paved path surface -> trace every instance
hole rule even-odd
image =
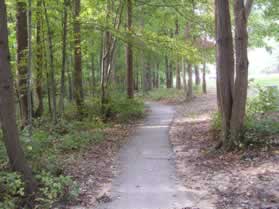
[[[120,175],[114,179],[111,194],[112,201],[108,203],[103,203],[97,207],[100,209],[172,209],[176,208],[181,209],[185,207],[191,207],[195,199],[194,195],[190,192],[183,191],[183,187],[179,185],[177,180],[174,160],[174,156],[168,137],[168,133],[169,127],[174,115],[174,110],[172,107],[155,103],[147,103],[151,111],[143,124],[139,126],[135,133],[128,144],[124,146],[120,152]]]

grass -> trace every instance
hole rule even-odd
[[[259,85],[262,86],[278,86],[279,88],[279,74],[274,74],[272,75],[264,75],[261,77],[259,77],[255,78],[254,83]]]

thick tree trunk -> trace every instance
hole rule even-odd
[[[65,86],[65,73],[66,63],[66,59],[67,53],[66,55],[67,37],[67,31],[68,13],[67,8],[68,0],[64,0],[63,16],[62,21],[63,28],[62,45],[62,65],[61,72],[60,85],[61,83],[60,89],[60,93],[59,110],[60,114],[63,114],[64,110],[64,104]]]
[[[129,41],[127,44],[126,52],[126,56],[127,74],[127,94],[128,98],[133,98],[134,96],[134,87],[133,68],[133,58],[132,43]],[[127,0],[127,29],[128,33],[130,33],[132,28],[132,0]]]
[[[188,85],[187,92],[187,96],[186,100],[191,100],[193,97],[193,82],[192,75],[193,77],[192,72],[192,64],[188,64],[187,72],[188,76],[188,83],[187,81]]]
[[[23,175],[26,185],[26,189],[27,193],[31,194],[35,192],[37,187],[37,183],[33,177],[32,172],[25,159],[23,151],[20,144],[18,130],[16,124],[15,106],[14,95],[13,81],[12,76],[10,65],[10,58],[8,44],[7,16],[5,2],[4,0],[0,0],[0,118],[3,135],[4,142],[7,152],[9,159],[10,165],[13,170],[19,172]]]
[[[242,134],[242,129],[243,129],[246,106],[247,95],[248,81],[248,65],[249,65],[247,48],[248,44],[247,22],[246,9],[244,4],[244,0],[234,0],[234,5],[235,27],[235,53],[236,69],[235,84],[234,89],[232,113],[231,124],[231,134],[232,140],[239,140]]]
[[[204,62],[202,72],[202,89],[204,94],[208,93],[207,92],[207,88],[206,75],[206,65]]]
[[[22,123],[22,127],[25,127],[28,123],[28,104],[27,83],[28,76],[27,73],[28,73],[27,62],[28,37],[27,22],[27,6],[25,2],[17,0],[16,4],[16,8],[17,12],[16,17],[16,27],[17,49],[17,60],[18,80],[18,84],[20,99],[20,106],[22,115],[21,116]]]
[[[43,113],[44,109],[43,98],[43,89],[42,85],[43,81],[43,50],[42,27],[42,17],[40,9],[42,8],[42,1],[40,0],[37,1],[37,6],[36,19],[37,23],[36,32],[37,32],[36,37],[36,90],[38,101],[38,106],[35,112],[35,116],[37,117],[41,117]]]
[[[230,139],[230,122],[232,111],[233,96],[232,98],[234,83],[234,64],[233,43],[231,27],[231,20],[229,6],[229,0],[215,0],[216,18],[216,29],[217,51],[217,55],[216,59],[217,67],[217,78],[220,101],[221,113],[222,113],[223,139],[224,146],[229,147],[233,146]]]
[[[200,75],[200,71],[198,65],[195,65],[194,69],[195,73],[195,85],[198,86],[199,86],[201,82]]]
[[[81,48],[80,19],[80,0],[74,0],[74,45],[75,43],[74,50],[75,59],[74,68],[74,96],[76,104],[80,112],[81,115],[82,113],[83,100],[82,77],[82,59]]]
[[[44,0],[42,0],[42,1],[44,8],[45,17],[47,26],[48,38],[49,49],[50,61],[50,88],[51,92],[52,108],[52,119],[54,124],[56,124],[57,120],[56,101],[56,88],[55,75],[54,58],[54,54],[52,38],[52,33],[48,16],[46,5]]]

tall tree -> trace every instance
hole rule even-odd
[[[177,89],[181,89],[181,82],[180,67],[180,58],[177,58],[176,63],[176,87]],[[175,24],[176,25],[175,34],[177,38],[179,34],[179,23],[177,18]]]
[[[15,171],[22,173],[26,184],[26,191],[30,194],[34,193],[37,187],[37,183],[33,177],[32,172],[25,159],[23,151],[20,144],[18,130],[16,124],[16,114],[14,96],[13,80],[11,71],[10,62],[10,57],[8,45],[8,40],[7,17],[6,8],[4,0],[0,0],[0,118],[3,135],[4,142],[10,162],[11,168]]]
[[[199,86],[201,82],[200,76],[200,72],[198,64],[197,66],[196,64],[194,68],[195,74],[195,85]]]
[[[133,68],[133,53],[131,40],[129,40],[127,44],[126,52],[127,78],[127,90],[128,98],[133,98],[134,96],[134,87]],[[127,29],[128,33],[131,33],[132,27],[132,0],[127,0]]]
[[[193,86],[192,71],[192,64],[188,64],[187,72],[188,76],[188,80],[187,84],[188,82],[187,93],[186,98],[187,100],[191,100],[193,96]]]
[[[248,68],[249,64],[248,57],[248,50],[247,52],[248,43],[247,21],[252,8],[253,0],[246,0],[246,7],[244,1],[245,0],[234,0],[235,32],[235,72],[236,72],[233,98],[234,98],[232,110],[231,127],[231,136],[233,140],[239,140],[242,134],[242,129],[243,129],[246,106],[247,95],[248,83]]]
[[[18,82],[19,93],[20,103],[21,115],[22,123],[22,127],[26,126],[28,123],[28,91],[27,93],[28,88],[27,84],[28,80],[28,65],[27,67],[28,61],[27,59],[28,41],[27,16],[27,6],[25,2],[23,1],[17,0],[16,5],[16,27],[17,49],[17,63],[18,77],[19,75]]]
[[[206,75],[206,65],[204,62],[202,70],[202,89],[204,94],[208,93],[207,92],[207,88]]]
[[[219,91],[220,97],[219,103],[221,109],[220,109],[222,116],[223,138],[224,144],[230,146],[230,141],[229,137],[230,133],[230,124],[232,104],[233,99],[232,95],[234,84],[233,80],[234,74],[234,64],[233,43],[231,27],[231,19],[229,7],[229,0],[215,0],[216,18],[216,29],[217,51],[216,61],[217,67],[217,83]]]
[[[232,29],[230,17],[229,1],[215,0],[216,20],[216,30],[217,50],[217,54],[216,58],[217,66],[218,103],[220,107],[220,111],[222,116],[223,146],[227,149],[232,149],[241,139],[242,131],[244,122],[246,101],[247,97],[248,75],[248,59],[247,52],[248,42],[247,23],[247,19],[250,13],[252,5],[252,0],[247,0],[245,5],[244,0],[234,0],[235,38],[235,50],[233,46]],[[236,62],[235,69],[234,66],[235,61]]]
[[[60,91],[59,110],[59,111],[61,115],[64,111],[64,103],[65,85],[65,78],[66,60],[66,56],[67,36],[67,32],[68,14],[68,7],[67,9],[68,4],[68,0],[64,0],[63,7],[63,11],[62,24],[63,28],[62,43],[62,60],[61,75],[60,84],[61,82]]]
[[[41,117],[43,113],[44,109],[43,96],[43,88],[42,84],[43,80],[43,53],[42,26],[42,2],[41,0],[37,0],[37,4],[36,21],[36,90],[38,101],[38,106],[35,112],[35,116],[37,117]]]
[[[42,0],[43,5],[44,9],[45,18],[47,27],[48,39],[49,48],[50,64],[50,86],[52,103],[52,107],[51,109],[53,122],[56,123],[57,121],[56,101],[56,87],[55,74],[54,57],[53,40],[52,36],[52,32],[51,28],[48,14],[45,2],[45,0]],[[49,97],[49,101],[50,103],[50,99]]]
[[[74,0],[74,54],[75,56],[74,61],[75,59],[74,68],[74,96],[76,104],[79,110],[82,110],[83,100],[83,96],[82,77],[82,63],[81,44],[81,39],[80,20],[80,0]]]

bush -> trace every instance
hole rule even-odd
[[[124,123],[129,122],[136,119],[142,118],[144,115],[144,104],[142,100],[138,99],[127,99],[126,97],[122,96],[113,96],[110,103],[110,107],[109,107],[111,115],[116,121]]]
[[[24,198],[24,183],[21,178],[21,176],[14,172],[0,172],[0,208],[3,209],[11,209],[16,208],[20,201],[23,196]]]

